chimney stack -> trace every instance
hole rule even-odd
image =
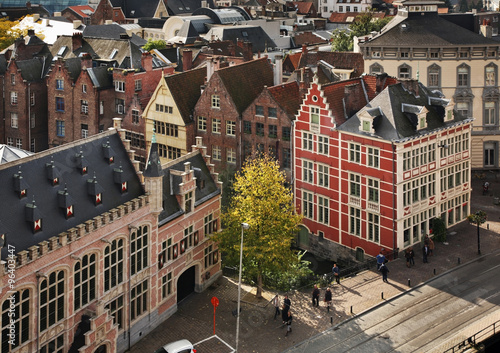
[[[274,85],[278,85],[282,83],[282,64],[283,56],[281,55],[277,55],[275,56],[274,73]]]
[[[75,32],[72,37],[72,50],[73,52],[82,47],[83,43],[83,35],[84,34]]]
[[[191,70],[192,66],[192,50],[188,49],[184,49],[182,52],[182,57],[183,71],[186,71]]]
[[[308,52],[307,43],[304,43],[302,46],[302,53],[307,54]]]
[[[214,66],[215,66],[213,58],[209,58],[207,61],[207,83],[208,83],[211,77],[214,72]]]
[[[141,56],[141,65],[144,71],[148,72],[152,71],[153,67],[153,59],[152,55],[148,52],[144,52]]]

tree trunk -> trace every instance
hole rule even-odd
[[[262,275],[259,273],[257,276],[257,283],[256,298],[262,298]]]

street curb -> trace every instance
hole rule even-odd
[[[281,353],[289,352],[290,350],[298,348],[303,345],[308,345],[309,341],[316,338],[324,335],[331,331],[337,330],[343,325],[359,317],[376,309],[381,306],[391,302],[397,299],[401,296],[405,295],[419,288],[432,282],[445,275],[453,272],[463,267],[479,260],[487,256],[500,252],[500,248],[494,251],[487,254],[480,255],[479,257],[459,265],[440,274],[435,276],[432,278],[400,293],[395,295],[394,296],[375,305],[359,313],[354,315],[339,323],[327,329],[322,332],[310,337],[305,341],[300,342],[295,345],[288,348]]]

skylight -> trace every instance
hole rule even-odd
[[[59,50],[57,54],[59,56],[63,56],[64,53],[67,48],[67,46],[62,46]]]
[[[118,49],[113,49],[112,53],[110,54],[109,59],[113,59],[116,55],[118,53]]]

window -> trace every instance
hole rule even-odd
[[[82,114],[88,114],[88,109],[89,109],[88,105],[88,101],[84,100],[81,100],[81,110]]]
[[[269,137],[272,138],[277,138],[277,126],[275,125],[269,125]]]
[[[214,220],[214,215],[212,214],[209,215],[204,217],[204,232],[205,236],[207,236],[213,233],[214,229],[214,223],[213,218]],[[215,227],[216,229],[216,226]]]
[[[378,203],[379,201],[379,181],[374,179],[368,179],[368,201]]]
[[[60,79],[56,79],[56,90],[64,90],[64,80]]]
[[[361,161],[361,147],[359,144],[351,143],[349,145],[349,161],[356,163],[360,163]]]
[[[138,125],[140,121],[140,117],[139,112],[138,110],[132,110],[132,123]]]
[[[115,91],[120,92],[125,92],[125,82],[121,81],[116,81],[114,82],[115,84]]]
[[[485,68],[485,86],[495,86],[496,84],[496,66],[491,64]]]
[[[7,144],[8,146],[12,146],[14,145],[14,141],[12,137],[7,137]]]
[[[283,156],[282,167],[285,168],[290,168],[291,166],[291,150],[288,148],[283,148],[282,153],[283,151]]]
[[[236,150],[233,148],[227,148],[226,152],[227,156],[226,156],[228,164],[229,163],[236,163]]]
[[[256,134],[259,136],[264,136],[264,124],[262,123],[256,123]]]
[[[485,143],[484,144],[484,167],[494,167],[496,164],[496,154],[495,152],[497,147],[495,142],[487,142]]]
[[[469,117],[469,110],[470,112],[469,106],[469,102],[465,102],[464,101],[460,102],[457,102],[456,105],[457,112],[461,114],[464,117]]]
[[[350,208],[350,233],[354,235],[359,236],[361,235],[361,210],[357,208],[351,207]]]
[[[211,107],[214,108],[220,109],[220,96],[218,95],[212,95],[211,98]]]
[[[65,297],[65,276],[64,271],[61,270],[52,272],[47,278],[42,279],[40,285],[40,305],[39,309],[40,311],[39,318],[40,332],[44,331],[56,323],[64,319],[66,298]]]
[[[164,299],[171,295],[173,292],[173,287],[172,274],[170,271],[169,273],[163,276],[162,277],[162,286],[161,284],[162,292],[162,299]]]
[[[379,219],[379,215],[368,213],[368,240],[373,241],[378,243],[379,241],[380,228]]]
[[[2,317],[1,352],[10,352],[29,340],[30,332],[30,308],[31,304],[30,299],[30,289],[22,289],[10,295],[2,304]],[[14,328],[14,335],[10,336],[11,331],[11,327]],[[11,300],[8,298],[14,298]]]
[[[226,134],[230,136],[235,136],[236,128],[236,122],[234,121],[226,121]]]
[[[197,123],[197,127],[198,131],[206,131],[207,129],[207,118],[199,115]]]
[[[251,126],[251,122],[249,121],[244,121],[243,126],[243,130],[245,134],[251,134],[252,132]]]
[[[291,131],[290,127],[282,127],[282,139],[285,141],[290,141],[291,135]]]
[[[402,79],[407,79],[411,77],[411,67],[405,64],[402,64],[398,69],[398,77]]]
[[[131,269],[131,275],[134,275],[144,269],[148,266],[148,238],[149,232],[147,226],[140,226],[137,228],[132,230],[131,237],[131,257],[130,261]]]
[[[483,124],[487,129],[492,127],[492,126],[496,125],[495,103],[495,102],[485,102],[484,105],[484,113]]]
[[[469,87],[469,68],[467,65],[463,65],[459,67],[458,67],[457,71],[458,79],[458,86],[461,87]]]
[[[343,6],[339,6],[339,10],[337,11],[342,12],[343,12]]]
[[[313,194],[309,192],[303,191],[303,214],[305,218],[313,219],[314,214],[313,213],[313,207],[314,209],[313,200]]]
[[[63,121],[57,120],[56,123],[56,135],[59,137],[64,137],[65,135],[65,122]]]
[[[255,108],[256,112],[255,114],[259,116],[264,116],[264,107],[259,105],[256,105]]]
[[[319,124],[320,110],[320,108],[318,107],[311,106],[310,109],[310,118],[311,124]]]
[[[277,118],[277,109],[272,107],[269,107],[268,110],[268,117],[273,118]]]
[[[131,320],[134,320],[147,311],[147,304],[148,284],[148,280],[145,280],[132,288],[131,293],[131,297],[130,310]]]
[[[368,147],[367,150],[367,165],[374,168],[378,168],[379,166],[379,149],[377,149],[372,147]]]
[[[380,64],[376,63],[375,63],[370,66],[370,73],[373,74],[382,74],[384,72],[383,68]]]
[[[141,91],[142,89],[142,80],[140,79],[136,80],[135,81],[135,91]]]
[[[439,58],[439,52],[437,51],[431,51],[430,54],[430,58]]]
[[[428,69],[428,87],[435,88],[439,88],[440,86],[440,67],[434,64],[435,65],[431,65]]]
[[[11,84],[14,85],[16,84],[16,78],[15,74],[12,74],[10,75],[11,79]]]
[[[329,167],[326,165],[320,165],[322,164],[318,165],[318,185],[325,187],[328,187],[329,185]]]
[[[329,149],[328,144],[329,146],[329,138],[324,136],[318,136],[318,153],[328,155]]]
[[[56,97],[56,111],[64,112],[65,110],[65,105],[64,98],[62,97]]]
[[[18,93],[14,91],[11,91],[11,105],[17,105],[18,103]]]
[[[65,344],[64,343],[64,334],[62,334],[51,340],[42,346],[40,348],[40,353],[63,353],[64,351]]]
[[[212,132],[215,133],[220,134],[221,132],[221,119],[213,118],[212,121]]]
[[[96,296],[96,254],[91,254],[89,255],[84,255],[81,260],[76,263],[74,267],[74,307],[75,311],[94,300]]]
[[[82,93],[87,93],[87,85],[86,84],[82,84]]]
[[[204,260],[205,268],[208,268],[218,262],[218,250],[216,249],[211,245],[204,249]]]
[[[118,325],[118,330],[121,330],[124,326],[124,295],[122,295],[117,298],[106,305],[105,309],[109,310],[109,314],[113,317],[113,323]]]
[[[18,127],[18,113],[13,112],[12,111],[10,115],[11,119],[11,127],[17,129]]]
[[[193,198],[193,193],[191,192],[187,192],[184,197],[185,199],[184,206],[185,204],[185,213],[187,213],[191,212],[192,208]]]
[[[81,138],[87,138],[88,136],[88,125],[86,124],[81,124]]]
[[[35,138],[33,138],[31,139],[30,150],[31,152],[35,152],[36,151],[36,147]]]
[[[115,287],[119,284],[123,282],[124,262],[124,239],[115,239],[105,248],[104,255],[104,291],[107,291]]]
[[[119,98],[115,99],[115,112],[118,114],[123,114],[124,112],[124,107],[125,101],[122,99],[117,99]]]
[[[220,161],[221,159],[221,147],[219,146],[213,146],[212,149],[212,156],[214,160],[216,160]]]
[[[22,149],[23,148],[22,143],[22,139],[20,138],[16,138],[16,147],[20,149]]]
[[[350,174],[350,195],[356,197],[361,197],[361,179],[360,175],[356,174]]]
[[[401,51],[400,54],[400,58],[409,58],[409,52],[407,51]]]
[[[326,197],[318,196],[318,222],[325,224],[329,224],[329,201]]]
[[[304,160],[303,163],[303,181],[305,182],[314,183],[314,179],[313,177],[314,175],[313,162]]]
[[[303,140],[302,138],[303,145],[302,147],[304,150],[313,151],[313,134],[311,133],[303,132]]]
[[[30,97],[30,105],[33,106],[35,105],[35,92],[31,92]]]

